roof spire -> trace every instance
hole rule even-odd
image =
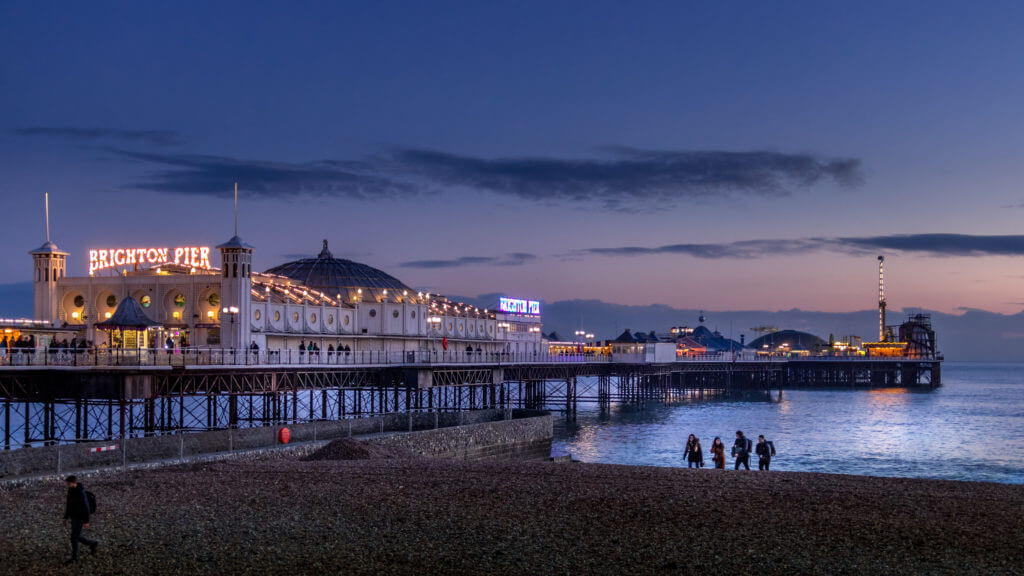
[[[318,258],[323,259],[328,259],[333,257],[328,248],[328,239],[323,239],[323,246],[321,251],[318,256]]]
[[[44,206],[45,220],[46,238],[46,242],[50,241],[49,211],[48,208],[48,193],[44,193]]]
[[[238,236],[237,224],[238,222],[238,192],[237,181],[234,184],[234,236]]]

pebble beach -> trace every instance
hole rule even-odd
[[[111,473],[81,479],[100,502],[89,533],[102,544],[96,557],[86,554],[73,568],[61,565],[70,554],[65,532],[60,527],[65,488],[60,481],[0,489],[0,574],[19,574],[827,574],[1021,574],[1024,567],[1024,486],[983,483],[781,472],[764,473],[532,461],[460,461],[417,457],[401,451],[342,439],[305,458],[295,454]]]

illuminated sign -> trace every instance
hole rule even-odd
[[[501,297],[499,299],[499,310],[506,313],[540,315],[540,302],[538,301],[516,299]]]
[[[123,266],[132,266],[140,264],[165,264],[172,263],[189,267],[211,269],[209,258],[210,250],[208,246],[201,247],[147,248],[124,248],[89,250],[89,271],[90,275],[99,270]]]

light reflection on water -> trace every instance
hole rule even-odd
[[[682,444],[690,432],[700,436],[709,465],[708,447],[716,434],[730,447],[737,428],[754,438],[762,433],[775,442],[779,454],[773,461],[773,469],[885,476],[920,477],[1024,484],[1024,365],[960,363],[945,364],[941,389],[918,393],[901,389],[808,391],[786,390],[769,401],[759,394],[755,398],[695,400],[672,406],[650,404],[643,410],[615,406],[603,415],[596,406],[581,406],[575,425],[558,419],[554,449],[567,451],[581,461],[662,466],[687,466],[682,457]]]

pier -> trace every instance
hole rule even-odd
[[[160,350],[111,350],[13,353],[4,356],[0,372],[0,439],[5,450],[34,446],[229,429],[259,427],[415,412],[447,412],[486,409],[543,409],[561,412],[571,420],[582,403],[606,408],[614,404],[642,405],[646,402],[674,402],[696,395],[742,392],[764,393],[789,388],[935,387],[941,384],[941,360],[904,357],[823,357],[795,358],[728,355],[680,358],[671,362],[654,362],[635,355],[518,355],[474,353],[303,353],[213,349],[170,353]]]

